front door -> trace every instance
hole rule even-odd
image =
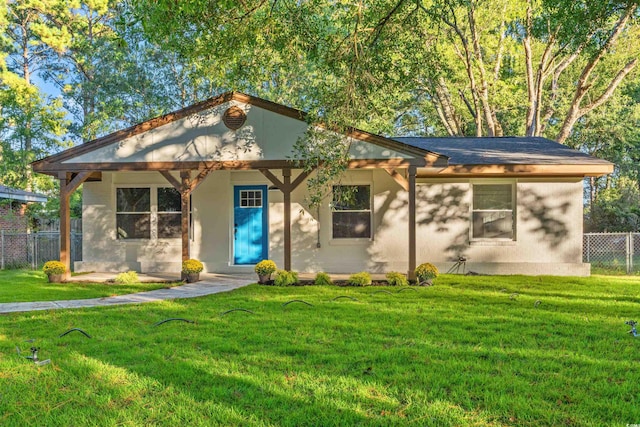
[[[268,259],[268,234],[267,211],[267,186],[263,185],[234,186],[234,243],[233,247],[234,255],[234,264],[238,265],[255,264],[264,259]]]

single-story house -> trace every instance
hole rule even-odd
[[[583,178],[611,173],[614,165],[544,138],[389,138],[354,129],[343,135],[350,144],[351,164],[340,181],[332,189],[337,192],[348,186],[354,193],[349,202],[335,203],[331,195],[316,209],[307,205],[307,174],[290,161],[294,145],[309,126],[302,111],[234,91],[142,123],[34,162],[32,169],[61,179],[61,224],[68,226],[70,194],[83,182],[83,260],[75,265],[76,271],[179,271],[182,259],[199,258],[208,272],[249,272],[260,259],[273,259],[279,267],[305,272],[324,271],[334,273],[403,271],[411,273],[421,262],[431,262],[446,272],[461,258],[467,259],[465,268],[479,273],[518,274],[589,275],[590,267],[582,262]],[[68,238],[61,240],[61,261],[68,263]]]

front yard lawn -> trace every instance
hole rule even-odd
[[[98,283],[91,283],[73,282],[73,275],[69,283],[48,283],[46,275],[40,271],[26,270],[0,270],[0,303],[38,301],[49,301],[79,299],[98,298],[146,291],[173,286],[166,283],[140,283],[128,285],[121,285]]]
[[[395,288],[269,287],[254,285],[228,293],[199,298],[138,305],[0,315],[0,424],[8,426],[41,425],[210,426],[214,425],[287,426],[377,425],[454,426],[591,426],[639,424],[640,340],[627,333],[626,319],[640,320],[640,288],[637,279],[597,277],[587,278],[444,276],[433,287],[399,292]],[[24,352],[32,345],[40,347],[39,357],[53,362],[39,367],[17,354],[16,345]],[[75,332],[59,338],[69,328],[83,328],[93,339]],[[170,318],[184,318],[195,322],[170,321],[155,327],[156,322]],[[221,316],[222,312],[238,307],[255,312],[234,311]],[[296,302],[282,306],[290,300],[303,300],[314,306]]]

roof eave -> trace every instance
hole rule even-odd
[[[418,170],[418,177],[444,177],[448,176],[465,177],[504,177],[525,176],[530,177],[534,176],[543,177],[597,177],[612,173],[614,168],[613,164],[608,162],[595,164],[562,164],[558,165],[542,164],[494,164],[472,165],[451,165],[439,171]]]

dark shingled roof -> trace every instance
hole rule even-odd
[[[409,145],[449,156],[449,165],[503,165],[516,164],[539,165],[602,165],[611,164],[610,162],[591,156],[549,139],[538,137],[449,137],[433,138],[411,137],[393,137],[393,139]]]
[[[7,199],[19,201],[24,202],[47,202],[47,196],[18,189],[16,189],[0,185],[0,199]]]

